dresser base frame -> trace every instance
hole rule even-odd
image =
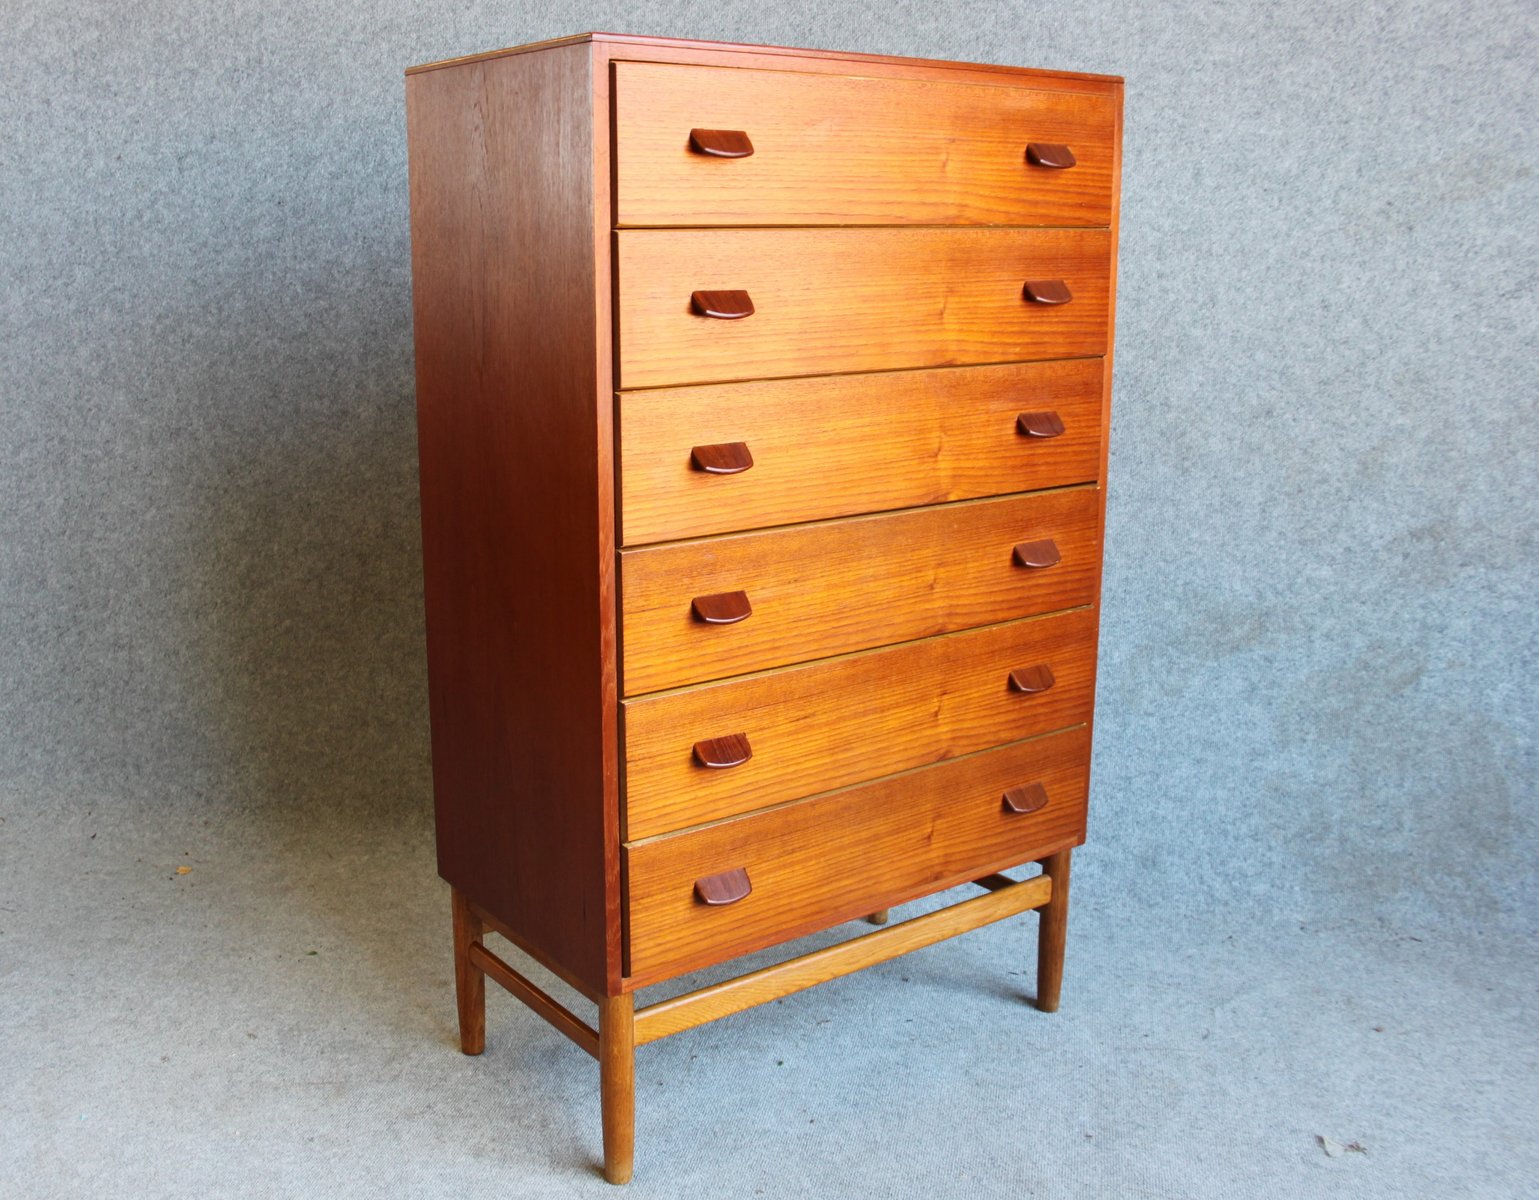
[[[1039,911],[1037,1006],[1047,1013],[1058,1008],[1064,956],[1071,851],[1066,849],[1040,860],[1042,874],[1019,882],[999,873],[974,881],[989,893],[636,1010],[632,992],[600,997],[578,988],[598,1005],[597,1028],[582,1019],[483,945],[485,933],[496,932],[520,942],[457,889],[452,890],[455,972],[461,1047],[466,1055],[479,1055],[485,1047],[485,979],[492,978],[600,1062],[605,1179],[618,1185],[628,1182],[632,1173],[634,1113],[634,1051],[639,1046],[810,987],[1029,910]],[[886,910],[871,915],[872,923],[885,924]]]

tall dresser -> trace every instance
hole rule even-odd
[[[1073,847],[1085,840],[1103,528],[1121,132],[1121,82],[1113,77],[598,33],[415,68],[407,80],[425,594],[439,869],[451,887],[460,1035],[466,1054],[484,1048],[484,979],[502,984],[600,1062],[605,1177],[630,1178],[636,1047],[1014,914],[1038,912],[1037,1007],[1058,1006]],[[880,928],[640,1007],[637,990],[860,918]],[[496,952],[495,933],[592,1002],[595,1013],[575,1012]],[[901,922],[888,909],[961,884],[976,889]]]

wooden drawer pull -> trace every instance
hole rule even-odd
[[[696,742],[693,747],[693,756],[696,763],[705,768],[724,769],[738,766],[752,759],[751,745],[745,733],[735,733],[720,737]]]
[[[695,128],[690,131],[689,145],[692,152],[713,157],[733,159],[751,157],[755,151],[746,131]],[[1068,165],[1073,165],[1072,158]]]
[[[691,610],[695,619],[706,624],[719,625],[733,624],[749,618],[752,611],[747,594],[743,590],[697,597],[692,600]]]
[[[735,868],[730,870],[699,879],[694,883],[694,895],[700,902],[710,906],[721,906],[731,904],[748,896],[752,890],[746,868]]]
[[[1029,302],[1046,306],[1054,306],[1069,303],[1073,298],[1070,289],[1063,280],[1036,280],[1025,282],[1023,289],[1024,298]]]
[[[1011,813],[1026,814],[1042,809],[1048,803],[1048,796],[1044,786],[1039,781],[1007,790],[1003,796],[1003,808]]]
[[[1048,439],[1060,436],[1065,432],[1065,425],[1057,412],[1047,412],[1022,413],[1018,415],[1016,424],[1018,433],[1027,437],[1041,439]]]
[[[706,317],[727,320],[742,319],[752,315],[755,310],[748,292],[740,290],[697,290],[691,294],[691,308],[695,314]]]
[[[1013,550],[1014,563],[1024,568],[1037,569],[1052,567],[1061,561],[1061,553],[1052,539],[1044,539],[1030,542],[1017,544]]]
[[[1068,145],[1034,142],[1030,142],[1026,149],[1026,159],[1031,165],[1053,169],[1065,169],[1074,167],[1078,162]]]
[[[694,470],[716,475],[730,475],[747,471],[755,464],[747,443],[741,442],[696,446],[691,449],[691,464]]]
[[[1052,688],[1056,681],[1050,666],[1043,664],[1011,670],[1009,677],[1009,683],[1012,690],[1022,693],[1031,694],[1044,692]]]

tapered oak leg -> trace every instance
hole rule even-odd
[[[1039,861],[1043,871],[1052,881],[1052,895],[1048,904],[1039,909],[1038,969],[1037,974],[1037,1006],[1042,1011],[1051,1013],[1058,1010],[1062,980],[1069,901],[1071,851],[1064,850]]]
[[[889,917],[889,910],[883,909],[869,914],[866,919],[870,924],[878,926],[887,924]]]
[[[480,1055],[485,1045],[485,975],[470,962],[470,947],[481,940],[486,930],[464,895],[457,889],[452,889],[453,936],[457,1006],[462,1052],[468,1055]]]
[[[599,1012],[599,1053],[605,1178],[611,1184],[625,1184],[632,1177],[634,1125],[634,1011],[632,994],[601,998]]]

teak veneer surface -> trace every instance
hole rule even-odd
[[[519,933],[524,943],[596,992],[618,987],[620,954],[613,580],[612,466],[609,460],[608,243],[596,221],[595,194],[607,178],[607,143],[595,101],[590,47],[576,45],[412,76],[407,84],[419,445],[428,666],[439,869],[444,878]],[[518,280],[560,279],[560,287],[527,287]]]
[[[621,551],[624,690],[631,695],[1082,605],[1093,600],[1099,544],[1099,488],[1077,487]],[[692,597],[744,590],[753,614],[732,625],[707,625],[691,616]],[[1061,557],[1056,565],[1038,570],[1017,566],[1012,556],[1015,544],[1051,538]]]
[[[1102,359],[1073,360],[823,377],[623,392],[618,395],[623,541],[631,545],[1095,481],[1100,467]],[[709,475],[690,462],[694,446],[745,442],[754,464],[738,475]],[[1063,421],[1064,433],[1047,439],[1024,436],[1015,426],[1020,413],[1054,411]]]
[[[505,57],[576,45],[590,45],[597,64],[630,60],[853,74],[867,73],[908,77],[962,79],[1118,95],[1123,81],[1120,76],[1007,65],[895,56],[803,47],[789,47],[594,31],[420,64],[406,69],[408,75],[448,68],[457,68]]]
[[[920,641],[624,702],[626,838],[639,839],[1086,722],[1093,709],[1095,611],[1083,609]],[[697,740],[733,733],[746,734],[753,757],[730,769],[709,769],[694,761],[690,747]],[[1009,687],[1011,670],[1036,665],[1049,666],[1055,681],[1048,690],[1027,696]]]
[[[1110,212],[1114,103],[1106,94],[998,87],[985,84],[621,62],[615,65],[618,225],[972,224],[1106,226]],[[690,151],[690,130],[700,128],[744,131],[754,147],[751,157],[727,160]],[[1025,150],[1030,142],[1067,143],[1078,162],[1067,170],[1031,165]]]
[[[625,846],[629,891],[631,983],[642,986],[878,910],[1078,843],[1083,839],[1088,778],[1089,732],[1081,727],[685,832]],[[695,900],[694,880],[733,868],[746,868],[753,891],[740,901],[714,909]],[[1049,795],[1048,805],[1026,816],[1007,812],[1001,800],[1005,790],[1029,782],[1042,782]]]
[[[1057,1007],[1072,849],[1084,836],[1107,455],[1122,129],[1122,82],[1105,75],[597,33],[416,68],[407,80],[426,618],[440,873],[451,883],[461,1046],[473,1054],[484,1042],[484,979],[498,981],[600,1059],[605,1178],[620,1183],[631,1175],[635,1045],[1042,903],[1037,977],[1040,1006]],[[970,880],[990,895],[635,1013],[633,990]],[[600,1006],[596,1030],[484,947],[495,930]],[[992,872],[1036,858],[1048,875],[1020,885]]]
[[[789,376],[1103,355],[1109,316],[1109,233],[1104,229],[890,228],[625,230],[616,234],[620,381],[623,388]],[[744,290],[752,297],[754,315],[729,321],[700,316],[691,309],[695,290]],[[1028,280],[1063,280],[1074,296],[1066,305],[1041,305],[1023,299],[1023,286]]]
[[[762,1004],[1048,903],[1054,886],[1045,874],[1018,881],[1001,874],[974,881],[989,890],[989,894],[938,909],[870,934],[842,942],[650,1005],[636,1014],[635,1034],[638,1046],[760,1004]]]

